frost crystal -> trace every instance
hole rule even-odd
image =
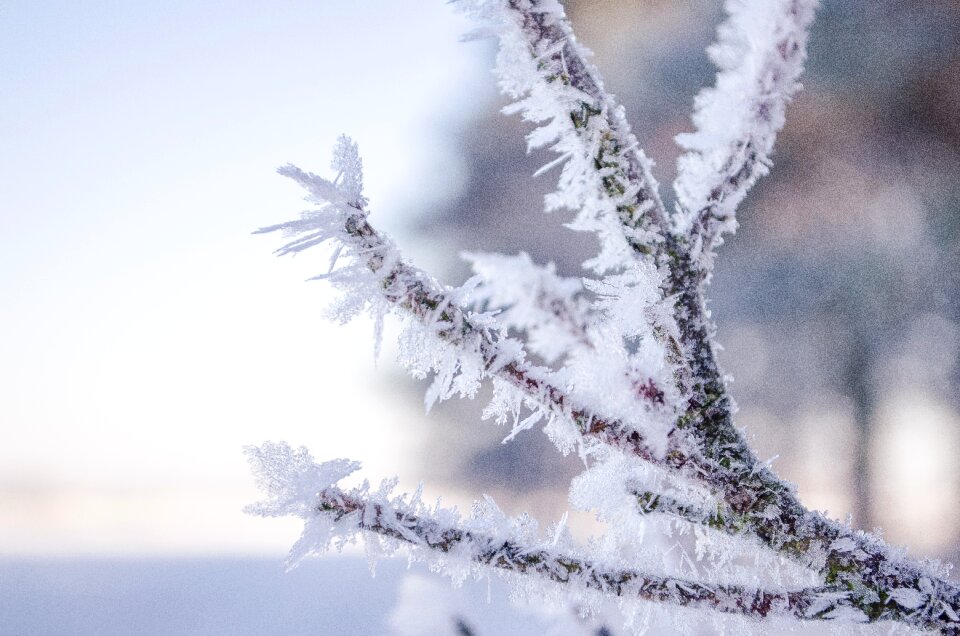
[[[363,196],[363,184],[362,163],[356,143],[345,135],[341,135],[338,139],[330,166],[338,173],[334,181],[349,202],[356,207],[361,208],[365,206],[367,201]]]
[[[259,447],[249,445],[245,450],[258,486],[267,496],[266,500],[247,506],[246,511],[251,514],[270,517],[292,515],[308,518],[315,515],[317,503],[317,493],[360,469],[360,463],[344,459],[338,459],[316,464],[306,447],[293,449],[287,443],[266,443]]]

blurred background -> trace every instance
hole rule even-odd
[[[563,216],[542,214],[542,195],[554,189],[556,174],[530,177],[551,155],[525,155],[525,124],[497,113],[504,103],[491,76],[493,42],[457,42],[472,27],[442,3],[333,2],[89,2],[9,2],[0,7],[0,334],[0,581],[21,591],[81,590],[103,563],[211,559],[278,565],[299,531],[296,521],[251,519],[240,509],[257,498],[240,447],[269,439],[307,445],[317,458],[359,458],[371,480],[398,474],[407,488],[425,478],[428,492],[462,504],[488,492],[510,513],[528,509],[550,523],[563,512],[568,481],[580,468],[533,431],[501,446],[504,431],[479,420],[479,403],[453,402],[423,417],[422,389],[394,365],[390,332],[375,363],[369,320],[338,328],[322,316],[332,294],[320,284],[301,282],[323,268],[322,258],[274,259],[278,237],[249,236],[255,228],[293,218],[304,206],[298,188],[273,172],[287,161],[323,173],[336,135],[345,131],[360,143],[374,218],[417,263],[453,285],[467,277],[460,250],[524,251],[572,276],[595,247],[591,237],[566,231]],[[723,246],[709,296],[741,425],[810,506],[883,533],[915,554],[955,560],[960,542],[960,413],[956,387],[960,305],[960,5],[951,0],[824,0],[812,35],[803,91],[790,106],[771,174],[757,186],[740,212],[741,230]],[[714,77],[704,51],[722,14],[719,0],[567,2],[575,28],[627,113],[669,202],[676,155],[673,136],[688,129],[692,97]],[[48,586],[51,560],[81,568],[70,585]],[[5,614],[28,614],[24,600]],[[191,577],[166,578],[172,590]]]

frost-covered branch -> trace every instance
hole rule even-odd
[[[723,233],[732,233],[736,228],[736,209],[754,183],[768,172],[776,135],[783,126],[786,104],[799,87],[798,81],[806,55],[807,35],[819,0],[728,0],[725,7],[730,17],[718,28],[718,41],[707,51],[719,70],[714,87],[704,89],[696,98],[693,119],[697,132],[678,136],[677,142],[688,151],[678,159],[678,175],[674,185],[679,203],[678,215],[674,219],[674,232],[690,242],[694,256],[702,260],[700,267],[706,271],[711,268],[715,248],[721,243]]]
[[[689,396],[688,420],[705,422],[698,427],[705,453],[722,465],[742,464],[754,473],[757,463],[735,431],[730,418],[731,406],[712,345],[714,329],[705,307],[704,288],[711,274],[713,253],[723,233],[736,229],[735,210],[751,185],[768,170],[770,152],[783,122],[786,103],[799,87],[797,82],[806,56],[806,40],[818,0],[727,0],[726,7],[729,17],[719,29],[719,40],[709,51],[719,70],[715,87],[704,89],[696,100],[695,133],[680,136],[678,140],[688,151],[678,161],[678,176],[674,186],[680,203],[666,247],[669,259],[666,295],[676,299],[674,312],[686,366],[683,382]]]
[[[264,516],[299,516],[305,520],[303,535],[291,551],[292,565],[307,555],[352,542],[361,531],[389,540],[367,545],[376,553],[391,553],[403,544],[414,549],[416,557],[436,562],[439,554],[450,558],[454,572],[457,564],[490,567],[517,575],[533,575],[548,581],[621,598],[653,601],[759,617],[790,616],[800,619],[898,620],[915,626],[951,630],[957,607],[949,605],[944,582],[925,577],[916,582],[919,590],[897,585],[901,582],[891,574],[884,591],[874,594],[841,578],[827,579],[826,585],[798,590],[766,590],[735,585],[723,585],[646,573],[616,565],[603,565],[595,558],[570,548],[560,525],[550,533],[554,538],[546,544],[538,538],[536,522],[525,516],[510,521],[489,499],[475,507],[472,519],[463,520],[455,510],[425,506],[418,492],[411,496],[392,494],[397,482],[386,482],[374,492],[367,483],[346,492],[336,484],[359,468],[357,461],[337,460],[316,464],[305,448],[293,450],[289,445],[269,443],[246,449],[257,480],[268,499],[248,507],[250,512]],[[856,550],[852,542],[840,540],[834,548],[841,553]]]
[[[382,315],[382,303],[404,310],[426,329],[410,334],[410,363],[416,373],[436,372],[436,378],[427,396],[427,405],[457,393],[473,397],[482,379],[494,379],[495,398],[487,412],[501,420],[513,412],[515,433],[545,418],[551,438],[564,450],[576,448],[584,437],[622,448],[648,461],[683,466],[685,456],[681,448],[666,450],[667,430],[654,431],[660,438],[652,441],[639,426],[595,412],[573,396],[569,387],[558,385],[553,379],[565,380],[570,374],[557,374],[527,362],[522,343],[503,334],[494,316],[466,311],[457,298],[464,290],[447,290],[427,275],[403,261],[395,245],[370,225],[359,192],[344,191],[338,184],[290,165],[279,171],[297,182],[310,192],[309,200],[321,207],[305,212],[298,220],[259,229],[260,233],[279,231],[296,237],[276,252],[281,255],[295,253],[331,240],[336,246],[330,272],[322,276],[345,290],[352,315],[368,304]],[[644,385],[625,403],[624,412],[647,404],[656,409],[663,403],[663,391],[646,374],[639,376]],[[335,155],[335,168],[344,162],[338,157],[356,155],[355,145],[343,137]],[[521,403],[534,411],[522,421],[518,418]],[[450,347],[440,351],[428,341],[431,337]],[[337,260],[348,260],[350,264],[335,269]],[[637,382],[626,377],[623,382]]]
[[[572,228],[597,233],[602,251],[586,265],[600,273],[621,268],[634,258],[633,253],[652,254],[659,251],[668,229],[667,217],[651,171],[651,163],[640,148],[626,120],[623,109],[605,91],[598,73],[586,59],[589,53],[579,44],[558,0],[466,0],[461,4],[500,39],[497,67],[502,92],[517,101],[504,112],[520,112],[527,121],[543,124],[527,137],[529,149],[548,146],[560,156],[542,170],[563,164],[557,192],[547,197],[547,209],[568,209],[578,213]]]
[[[394,510],[375,502],[368,502],[335,489],[327,489],[318,495],[318,514],[328,514],[337,522],[349,521],[356,524],[357,529],[370,532],[418,547],[456,555],[479,564],[522,575],[535,575],[555,583],[574,585],[613,596],[693,607],[704,607],[725,612],[760,617],[787,615],[803,619],[812,619],[849,604],[843,592],[827,587],[785,592],[774,592],[728,585],[712,585],[701,582],[642,573],[627,569],[602,568],[584,558],[515,542],[456,527],[446,527],[434,521]]]
[[[716,85],[697,97],[696,132],[679,138],[688,151],[680,160],[677,215],[668,221],[647,161],[630,132],[622,110],[606,92],[556,0],[463,0],[500,38],[498,69],[503,91],[517,101],[510,109],[541,125],[528,138],[529,147],[551,146],[563,166],[557,192],[548,198],[546,207],[576,210],[575,228],[598,234],[600,255],[584,264],[596,277],[579,280],[559,278],[551,268],[535,266],[527,256],[469,255],[477,275],[461,288],[447,288],[403,260],[394,244],[369,224],[358,151],[347,137],[338,141],[332,181],[290,166],[280,170],[306,188],[317,207],[297,220],[261,229],[294,235],[278,253],[295,253],[326,242],[334,244],[329,272],[321,276],[346,292],[336,314],[342,321],[367,308],[379,324],[389,310],[404,315],[408,327],[401,339],[401,358],[416,377],[434,374],[426,405],[456,394],[474,397],[481,381],[492,380],[494,396],[484,415],[514,424],[510,437],[540,422],[564,453],[577,448],[589,466],[570,496],[612,523],[657,512],[723,532],[723,540],[772,551],[818,576],[821,585],[798,590],[721,585],[652,573],[625,560],[607,568],[612,557],[544,544],[524,525],[489,524],[497,515],[462,523],[455,514],[364,487],[347,492],[334,487],[350,462],[315,465],[279,446],[253,451],[262,467],[284,461],[291,467],[259,471],[272,498],[254,510],[262,514],[298,514],[306,520],[305,535],[294,552],[308,553],[361,531],[421,550],[623,598],[651,600],[758,616],[778,614],[807,619],[888,620],[960,635],[960,591],[939,567],[912,562],[874,537],[828,519],[804,507],[793,489],[756,456],[734,424],[734,406],[717,361],[704,292],[722,235],[735,229],[735,210],[747,191],[766,170],[787,101],[796,89],[816,0],[727,0],[728,17],[710,54],[720,70]],[[629,484],[617,471],[632,463],[656,473],[656,478]]]
[[[547,581],[625,599],[660,602],[757,617],[792,616],[802,619],[826,618],[849,604],[845,592],[827,586],[791,591],[770,591],[733,585],[719,585],[646,573],[613,565],[602,565],[583,554],[565,550],[559,527],[554,540],[546,544],[537,538],[535,525],[525,516],[516,521],[508,520],[490,500],[475,509],[473,518],[462,521],[455,510],[425,507],[417,492],[412,497],[391,495],[395,482],[388,482],[373,494],[367,484],[347,492],[334,484],[358,467],[342,459],[316,465],[305,449],[294,450],[285,444],[267,444],[246,449],[261,486],[267,491],[268,499],[251,507],[251,512],[265,516],[296,515],[305,519],[305,530],[292,555],[295,560],[328,549],[332,542],[341,545],[353,541],[358,532],[372,533],[390,542],[375,544],[375,552],[391,552],[404,545],[415,550],[414,557],[436,560],[436,553],[448,556],[455,563],[480,565],[518,575],[533,575]],[[306,486],[314,479],[314,489]]]

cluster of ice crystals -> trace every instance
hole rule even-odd
[[[667,436],[673,428],[681,400],[664,347],[654,334],[652,325],[660,300],[658,278],[654,272],[640,261],[619,274],[610,274],[600,281],[585,280],[585,287],[595,295],[593,306],[599,317],[593,329],[594,347],[575,351],[568,364],[570,389],[578,401],[592,411],[615,417],[643,434],[656,454],[662,455],[666,450]]]
[[[371,270],[362,248],[352,241],[345,228],[349,218],[364,215],[363,206],[367,203],[362,191],[362,163],[355,143],[348,136],[341,136],[335,147],[332,166],[338,173],[333,181],[291,165],[280,168],[279,173],[295,181],[308,192],[306,200],[317,207],[302,212],[298,220],[258,229],[258,234],[279,231],[293,239],[276,251],[278,255],[296,254],[308,249],[326,244],[331,245],[328,271],[313,276],[312,280],[325,280],[341,292],[339,299],[327,309],[330,316],[342,325],[367,310],[375,319],[375,351],[379,353],[383,316],[390,310],[380,291],[385,276],[399,259],[399,251],[387,240],[375,250],[380,266],[376,272]]]
[[[557,361],[573,350],[590,344],[588,331],[590,314],[589,304],[583,295],[583,282],[576,278],[559,277],[552,262],[544,267],[534,264],[526,253],[522,252],[514,256],[491,253],[466,253],[462,256],[470,262],[475,275],[466,285],[465,302],[496,313],[496,319],[503,328],[524,335],[527,348],[549,364]]]
[[[468,254],[477,276],[467,285],[469,292],[465,297],[487,310],[496,310],[496,318],[502,326],[526,335],[525,346],[548,362],[562,362],[561,367],[550,379],[563,385],[580,408],[628,423],[642,433],[659,453],[665,452],[666,439],[676,415],[674,406],[679,400],[670,368],[651,328],[651,315],[660,299],[658,274],[643,262],[635,261],[621,273],[608,275],[601,280],[586,279],[582,280],[557,277],[552,266],[542,267],[534,265],[525,253],[514,256],[487,254]],[[499,384],[489,411],[502,423],[511,414],[514,423],[512,436],[550,415],[537,408],[537,402],[514,389]],[[520,420],[520,406],[529,406],[531,414]]]
[[[259,447],[249,446],[245,450],[258,486],[268,496],[265,500],[246,506],[245,513],[272,517],[293,515],[303,518],[304,526],[301,536],[291,549],[287,561],[289,567],[294,567],[305,557],[323,550],[339,536],[350,535],[349,524],[337,523],[326,515],[317,514],[318,493],[332,486],[360,468],[360,463],[341,458],[317,464],[306,448],[294,449],[285,443],[272,443],[268,442]]]
[[[485,372],[482,360],[476,352],[464,351],[452,356],[450,344],[444,341],[435,333],[412,320],[408,319],[399,339],[399,360],[414,377],[422,379],[433,373],[433,380],[425,395],[425,406],[428,412],[438,401],[446,400],[456,395],[471,398],[475,396]]]
[[[257,485],[267,496],[266,500],[247,506],[246,511],[251,514],[274,517],[292,515],[306,518],[314,515],[317,492],[335,484],[360,468],[360,463],[345,459],[338,459],[316,464],[306,447],[294,449],[285,443],[266,443],[260,446],[249,446],[245,448]]]
[[[365,206],[367,201],[363,194],[363,177],[362,164],[357,145],[352,139],[345,135],[341,135],[336,144],[331,166],[338,173],[334,181],[350,203],[356,207],[361,208]]]

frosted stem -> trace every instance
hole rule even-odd
[[[634,191],[632,201],[619,202],[616,208],[622,223],[629,228],[648,229],[659,234],[667,230],[665,208],[657,192],[658,186],[650,170],[651,164],[640,148],[621,109],[604,89],[596,69],[586,61],[584,49],[577,42],[569,22],[561,11],[555,11],[556,3],[533,0],[509,0],[509,9],[519,18],[522,31],[528,38],[531,54],[549,50],[548,54],[535,57],[544,82],[568,86],[582,93],[583,98],[567,111],[575,133],[586,149],[592,149],[594,162],[604,171],[602,182],[608,197],[617,198],[629,191]],[[648,251],[652,246],[633,243],[637,251]]]
[[[827,587],[808,588],[796,591],[768,591],[732,585],[712,585],[673,577],[642,573],[635,570],[603,567],[584,558],[496,537],[458,527],[447,527],[434,520],[395,510],[380,502],[370,502],[333,488],[320,492],[316,513],[331,516],[335,522],[352,521],[357,529],[377,534],[419,548],[456,555],[478,564],[521,575],[534,575],[555,583],[579,586],[605,594],[690,607],[702,607],[729,613],[759,617],[790,616],[802,619],[815,619],[849,603],[843,592]]]
[[[500,39],[498,66],[502,91],[519,101],[505,112],[522,112],[525,118],[544,125],[527,137],[530,148],[550,145],[560,156],[545,169],[565,162],[558,192],[548,197],[548,207],[567,208],[578,213],[574,227],[599,234],[602,254],[589,265],[600,273],[621,267],[633,259],[632,253],[653,254],[661,249],[662,238],[668,231],[667,216],[647,159],[631,132],[622,109],[604,89],[595,69],[586,60],[587,52],[577,41],[560,3],[553,0],[501,0],[494,2],[473,1],[464,3],[465,9],[490,22]]]
[[[404,310],[428,326],[441,339],[453,346],[480,356],[489,375],[502,379],[536,401],[550,412],[570,420],[582,435],[616,447],[654,464],[674,467],[695,478],[694,464],[681,447],[673,448],[664,456],[652,449],[640,432],[615,419],[603,417],[575,403],[564,389],[550,382],[548,370],[526,363],[521,352],[503,349],[500,344],[504,339],[498,330],[475,324],[466,311],[432,278],[404,261],[392,241],[383,236],[368,222],[367,211],[361,206],[338,201],[323,185],[330,182],[289,165],[282,172],[300,183],[311,192],[314,199],[327,205],[328,209],[315,212],[301,220],[263,228],[257,232],[285,231],[299,236],[276,252],[281,255],[303,250],[327,239],[339,240],[353,248],[354,257],[361,259],[379,282],[378,293],[389,303]],[[318,237],[315,228],[320,224],[328,233]]]
[[[702,269],[710,270],[715,249],[722,241],[722,233],[732,233],[736,228],[736,209],[754,183],[768,172],[776,135],[783,126],[786,104],[799,88],[798,80],[806,57],[806,42],[818,0],[727,0],[728,19],[718,28],[718,42],[708,50],[719,70],[714,87],[704,89],[696,98],[693,120],[697,128],[696,133],[680,135],[676,140],[689,151],[678,159],[678,175],[674,185],[680,207],[674,226],[675,232],[686,239],[700,258]]]

